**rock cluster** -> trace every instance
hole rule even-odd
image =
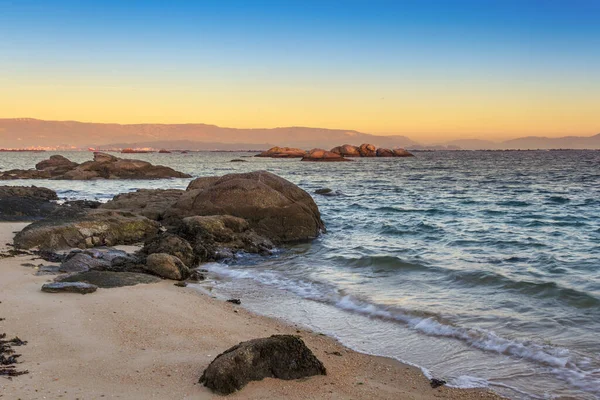
[[[414,155],[402,148],[391,149],[385,148],[378,148],[374,145],[365,143],[358,146],[347,144],[335,147],[329,151],[317,148],[309,151],[305,151],[301,149],[285,147],[274,147],[255,156],[258,157],[285,158],[300,158],[304,161],[322,161],[320,162],[350,161],[346,158],[357,157],[409,157]]]
[[[258,157],[281,158],[301,158],[306,155],[306,151],[297,148],[283,147],[274,147],[255,156]]]
[[[0,172],[0,180],[23,179],[46,179],[69,180],[116,179],[150,179],[173,178],[188,178],[192,176],[165,166],[157,166],[145,161],[119,158],[105,153],[95,152],[93,160],[78,164],[58,155],[53,155],[48,159],[36,164],[35,169],[25,170],[12,170]]]

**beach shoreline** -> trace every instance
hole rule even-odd
[[[197,382],[202,372],[217,355],[241,341],[278,334],[298,334],[327,368],[328,374],[295,381],[268,379],[251,384],[228,397],[248,399],[285,398],[291,399],[320,398],[425,399],[441,398],[460,399],[500,399],[498,395],[482,389],[431,388],[429,381],[418,368],[401,363],[393,359],[362,354],[345,347],[334,339],[282,321],[254,314],[239,306],[216,299],[191,287],[175,287],[172,281],[102,290],[90,295],[42,293],[39,288],[53,276],[36,276],[33,268],[20,265],[26,263],[47,263],[28,255],[0,259],[0,317],[5,318],[0,324],[0,329],[10,337],[17,336],[29,343],[17,349],[22,357],[17,367],[30,373],[11,379],[1,378],[0,398],[42,399],[46,398],[85,399],[107,398],[136,399],[142,398],[197,399],[221,398]],[[4,252],[13,234],[27,224],[0,223],[0,238]]]

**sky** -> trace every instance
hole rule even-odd
[[[377,134],[402,134],[424,143],[469,138],[498,140],[530,135],[557,136],[600,133],[600,0],[453,0],[386,1],[380,0],[178,1],[56,1],[0,0],[0,118],[28,117],[51,120],[130,123],[203,123],[242,128],[297,126],[350,129]]]

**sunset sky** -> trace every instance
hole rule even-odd
[[[464,138],[500,139],[529,135],[592,135],[600,132],[600,0],[528,0],[310,1],[12,1],[0,0],[0,118],[27,117],[55,120],[131,123],[175,123],[198,122],[239,128],[293,126],[353,129],[368,133],[406,135],[421,142]]]

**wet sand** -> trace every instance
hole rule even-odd
[[[29,374],[9,379],[0,377],[0,398],[13,399],[204,399],[219,398],[197,382],[204,369],[218,354],[241,341],[278,334],[299,334],[307,345],[326,366],[328,375],[293,381],[270,379],[251,383],[240,391],[227,397],[234,399],[479,399],[501,399],[496,394],[483,390],[461,390],[444,387],[432,389],[427,378],[417,369],[387,358],[365,355],[345,348],[332,338],[273,319],[255,315],[238,306],[215,299],[191,287],[175,287],[173,281],[111,289],[100,289],[94,294],[51,294],[40,292],[40,286],[53,276],[36,276],[33,267],[23,267],[21,263],[48,264],[42,260],[32,260],[32,255],[0,259],[0,317],[5,318],[0,324],[0,332],[6,332],[9,337],[17,335],[29,344],[17,349],[22,356],[18,369],[29,370]],[[10,242],[14,231],[21,229],[27,224],[0,223],[0,244]]]

